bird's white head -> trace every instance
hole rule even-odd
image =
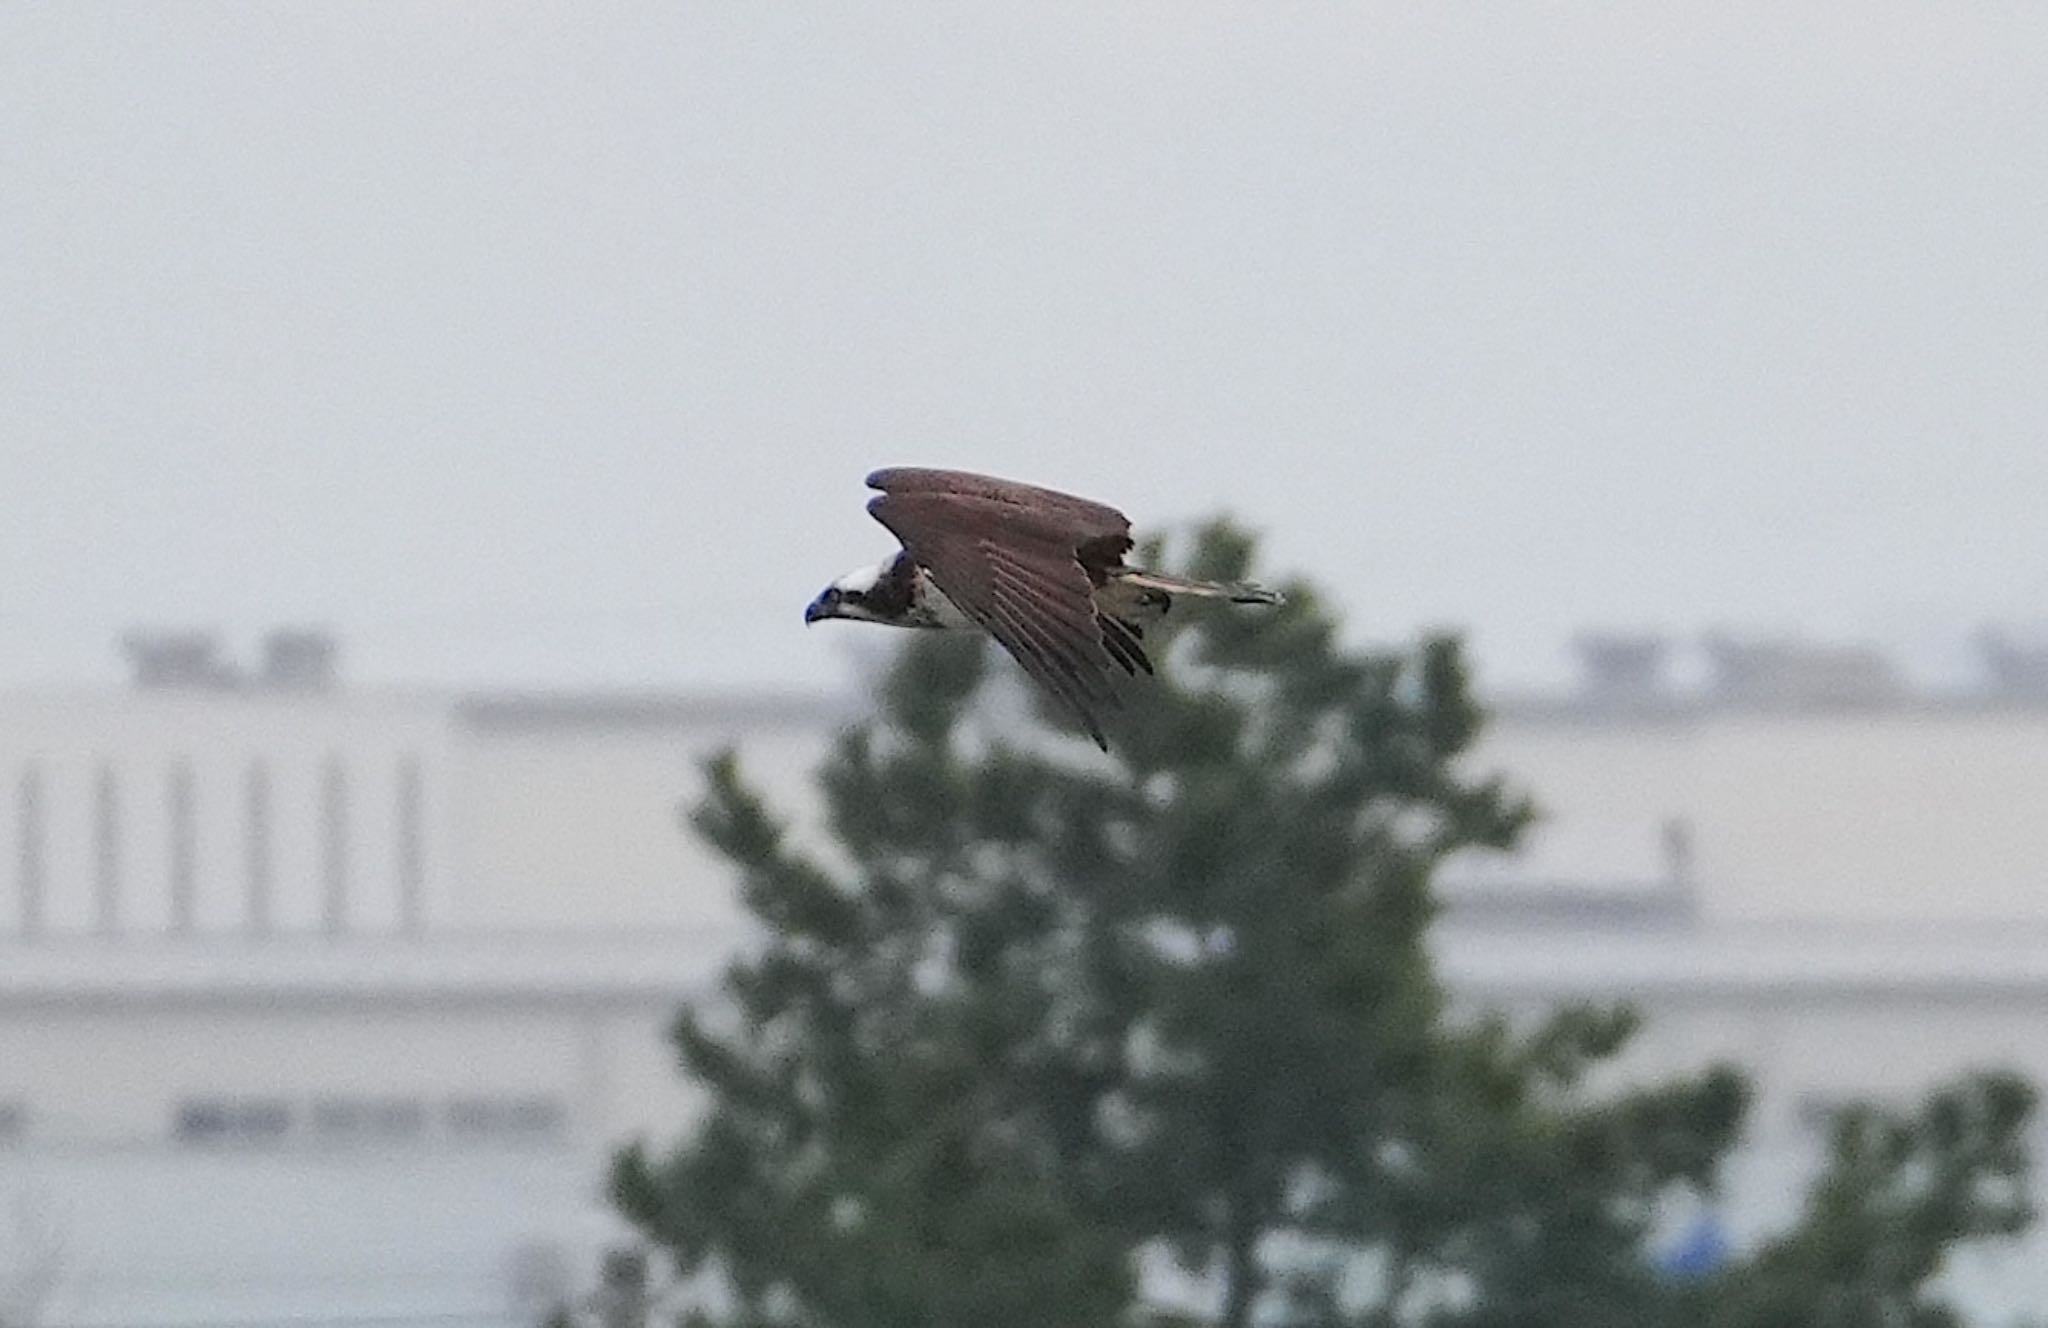
[[[854,570],[838,578],[817,595],[805,609],[805,623],[810,624],[826,618],[841,618],[882,623],[894,623],[896,616],[882,614],[869,600],[891,562],[886,562]]]

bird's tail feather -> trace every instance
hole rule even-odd
[[[1277,605],[1283,602],[1283,596],[1277,592],[1250,582],[1213,582],[1181,578],[1146,570],[1131,570],[1118,579],[1131,586],[1162,591],[1169,594],[1228,600],[1233,603],[1246,604]]]

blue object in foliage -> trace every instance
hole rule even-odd
[[[1730,1244],[1720,1223],[1711,1212],[1702,1212],[1693,1222],[1682,1236],[1656,1260],[1659,1270],[1674,1281],[1696,1280],[1711,1275],[1727,1261],[1730,1253]]]

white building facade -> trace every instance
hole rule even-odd
[[[840,724],[838,708],[808,699],[466,697],[345,691],[321,679],[220,676],[190,661],[131,690],[0,697],[0,1323],[25,1317],[8,1298],[35,1292],[39,1322],[86,1325],[531,1323],[552,1298],[579,1289],[590,1255],[618,1233],[603,1202],[604,1169],[615,1146],[640,1132],[673,1133],[690,1107],[664,1037],[681,1000],[706,989],[744,932],[728,881],[680,823],[705,755],[736,741],[767,780],[796,785]]]
[[[628,1137],[671,1135],[691,1110],[664,1036],[680,1000],[705,991],[746,931],[729,879],[682,825],[704,756],[731,742],[780,806],[810,808],[809,775],[849,712],[817,699],[376,694],[340,689],[317,667],[221,678],[186,658],[128,691],[0,697],[0,1205],[0,1297],[47,1271],[46,1321],[77,1324],[516,1323],[574,1283],[589,1254],[617,1233],[602,1199],[606,1159]],[[1460,1001],[1532,1013],[1571,996],[1630,999],[1649,1017],[1624,1074],[1677,1072],[1727,1057],[1757,1074],[1762,1097],[1724,1216],[1739,1239],[1785,1218],[1814,1153],[1819,1110],[1850,1095],[1906,1097],[1963,1068],[2004,1065],[2048,1083],[2048,711],[2032,704],[1934,706],[1890,702],[1774,711],[1723,705],[1508,707],[1474,763],[1510,773],[1549,813],[1520,856],[1457,863],[1436,945]],[[2048,1304],[2048,1261],[2037,1244],[1958,1269],[1959,1291],[1988,1318]]]

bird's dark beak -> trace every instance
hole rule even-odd
[[[835,593],[829,588],[816,597],[805,609],[804,618],[805,624],[809,625],[823,619],[835,616],[833,610]]]

